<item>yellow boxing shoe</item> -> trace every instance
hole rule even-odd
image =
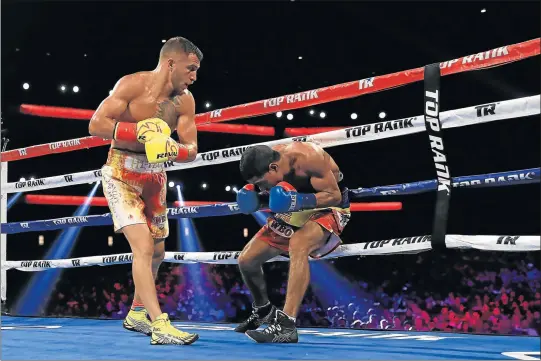
[[[189,345],[198,340],[199,336],[198,334],[192,334],[178,330],[178,329],[171,325],[168,315],[166,313],[162,313],[161,315],[157,317],[155,321],[151,325],[152,334],[151,337],[151,345]]]
[[[130,331],[139,332],[149,336],[152,334],[151,327],[151,323],[147,316],[147,311],[144,309],[140,311],[130,310],[130,311],[124,320],[123,325],[124,328]]]

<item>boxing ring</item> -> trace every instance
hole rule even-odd
[[[369,197],[387,197],[437,192],[432,234],[343,245],[324,259],[352,256],[376,256],[417,253],[437,249],[451,248],[506,252],[540,251],[540,235],[469,235],[447,234],[446,229],[449,200],[455,189],[513,186],[540,182],[540,168],[506,170],[485,174],[454,176],[447,161],[443,130],[531,116],[540,114],[540,95],[497,101],[439,113],[439,100],[447,95],[439,89],[440,77],[503,65],[541,54],[539,38],[423,67],[215,110],[195,116],[199,128],[230,120],[252,117],[360,96],[401,86],[420,81],[424,81],[424,114],[414,116],[259,143],[271,145],[311,141],[325,148],[360,143],[425,132],[433,155],[436,179],[367,188],[350,188],[350,199],[359,200]],[[3,316],[2,321],[2,350],[4,359],[96,359],[131,358],[140,359],[177,358],[180,351],[185,359],[252,359],[255,351],[260,359],[290,358],[319,359],[335,357],[341,359],[504,359],[539,360],[539,340],[533,337],[476,335],[453,333],[360,330],[352,329],[300,329],[300,344],[257,345],[241,334],[234,333],[230,324],[173,322],[187,331],[192,330],[200,332],[200,340],[188,347],[151,347],[146,336],[125,332],[121,328],[121,321],[105,320],[10,317]],[[110,141],[94,137],[85,137],[2,152],[1,247],[2,274],[1,297],[6,300],[6,272],[14,270],[36,272],[59,268],[70,268],[124,264],[133,261],[130,253],[49,260],[6,260],[7,234],[65,229],[69,227],[112,226],[111,214],[8,222],[6,207],[7,195],[16,192],[31,192],[99,181],[101,177],[100,169],[11,183],[7,182],[8,162],[107,145]],[[165,162],[167,172],[238,161],[249,144],[200,153],[192,163]],[[218,203],[206,205],[186,205],[167,209],[169,219],[229,216],[241,214],[236,203]],[[236,264],[241,250],[209,252],[166,252],[164,262],[183,263]],[[23,105],[20,112],[40,116],[88,120],[92,111],[41,106]],[[361,210],[378,210],[381,204],[364,203]],[[84,340],[86,346],[70,341],[74,334]],[[287,258],[279,256],[268,262],[288,262]]]

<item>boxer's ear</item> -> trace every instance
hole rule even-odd
[[[269,170],[272,171],[277,172],[278,170],[278,165],[275,163],[271,163],[269,166]]]

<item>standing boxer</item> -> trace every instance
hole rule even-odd
[[[198,70],[203,57],[202,52],[190,41],[181,37],[170,38],[162,47],[157,67],[153,70],[140,72],[124,76],[118,81],[111,94],[100,105],[89,123],[89,134],[113,140],[106,163],[102,169],[103,190],[113,218],[115,232],[124,232],[133,253],[132,269],[135,286],[134,302],[123,324],[124,328],[151,336],[151,344],[192,344],[200,336],[181,331],[172,326],[166,313],[162,313],[158,302],[155,285],[156,274],[165,254],[164,241],[169,233],[166,203],[166,187],[167,179],[164,167],[165,161],[188,162],[193,161],[197,153],[197,134],[195,122],[195,100],[187,88],[196,81]],[[171,139],[171,129],[176,129],[180,143]]]

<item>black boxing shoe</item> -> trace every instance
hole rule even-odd
[[[284,312],[277,310],[276,313],[276,317],[270,326],[260,331],[256,330],[248,331],[245,333],[249,338],[258,343],[298,343],[298,333],[296,327],[295,322],[288,317]]]
[[[276,307],[269,303],[266,306],[258,307],[253,306],[252,314],[243,322],[236,327],[234,331],[240,333],[244,333],[249,330],[255,330],[261,326],[262,324],[269,323],[275,318]]]

